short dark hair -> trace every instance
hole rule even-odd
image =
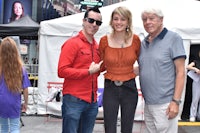
[[[101,13],[98,7],[99,6],[95,6],[93,7],[88,9],[85,13],[84,18],[87,18],[88,17],[88,13],[91,11],[93,11],[97,13]]]

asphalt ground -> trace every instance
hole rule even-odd
[[[21,117],[22,123],[20,123],[25,125],[23,126],[22,124],[21,129],[21,133],[61,133],[62,129],[62,119],[59,117],[53,116],[39,115],[41,116],[36,115],[33,115],[29,116],[23,116]],[[178,133],[200,133],[200,122],[193,122],[183,121],[179,121],[179,128]],[[131,133],[145,133],[145,125],[143,121],[135,121],[133,127],[133,132]],[[95,125],[93,133],[104,133],[104,130],[103,119],[97,119]],[[120,133],[120,120],[118,120],[117,127],[117,133]]]

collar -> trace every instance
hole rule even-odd
[[[83,33],[82,29],[79,33],[79,35],[80,39],[84,41],[85,42],[89,43],[90,44],[87,39]],[[93,40],[93,44],[92,42],[93,45],[95,41],[94,38],[94,36],[92,40]]]
[[[168,31],[168,29],[167,28],[163,28],[163,29],[160,34],[156,37],[153,39],[157,38],[161,39],[160,40],[164,38],[164,37]],[[146,38],[145,36],[145,40],[148,44],[149,43],[148,40],[149,34]]]
[[[162,32],[157,36],[158,38],[163,39],[167,32],[168,32],[167,28],[163,28]]]

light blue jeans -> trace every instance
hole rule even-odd
[[[194,117],[200,119],[200,81],[196,82],[197,81],[193,81],[192,86],[192,101],[190,109],[190,117]]]
[[[62,115],[63,119],[62,126],[62,133],[92,133],[93,131],[94,126],[96,118],[98,111],[98,104],[97,102],[93,103],[89,103],[82,100],[71,95],[65,95],[63,96],[62,111]]]
[[[15,119],[7,118],[1,118],[0,116],[0,133],[20,133],[20,118],[13,118]]]

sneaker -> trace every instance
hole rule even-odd
[[[195,122],[195,117],[190,117],[190,122]]]

